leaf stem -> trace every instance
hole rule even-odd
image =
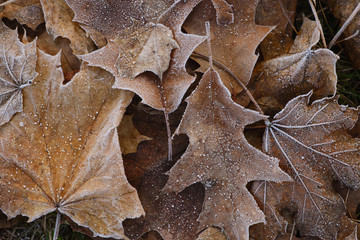
[[[54,231],[53,240],[57,240],[58,238],[60,226],[61,219],[61,215],[60,211],[57,210],[56,222]]]

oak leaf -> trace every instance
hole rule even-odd
[[[0,101],[0,126],[8,122],[14,114],[23,110],[23,89],[31,85],[35,77],[38,75],[35,70],[37,57],[36,52],[36,44],[34,40],[32,43],[26,44],[21,43],[16,32],[8,28],[0,21]]]
[[[116,128],[120,121],[126,107],[132,99],[132,92],[112,90],[112,75],[100,69],[84,66],[67,85],[63,85],[63,75],[61,69],[57,67],[60,62],[60,54],[52,56],[38,51],[37,69],[39,75],[31,86],[24,88],[24,111],[14,116],[10,122],[0,128],[0,163],[1,167],[0,178],[0,207],[8,217],[12,218],[19,214],[26,216],[32,221],[50,212],[57,211],[69,217],[80,226],[87,226],[96,236],[120,238],[124,238],[122,223],[123,219],[138,217],[144,213],[135,189],[128,183],[125,176]]]
[[[209,226],[216,226],[222,228],[230,239],[248,239],[248,229],[250,225],[264,221],[264,216],[254,199],[245,187],[247,183],[256,179],[263,179],[275,181],[291,180],[279,167],[277,159],[267,156],[247,143],[243,133],[245,125],[250,124],[265,117],[254,111],[245,109],[231,100],[230,93],[222,83],[217,72],[211,69],[204,74],[197,88],[187,99],[188,105],[185,111],[184,116],[176,133],[186,133],[189,137],[190,144],[183,156],[169,171],[169,179],[163,191],[168,192],[172,191],[179,192],[194,183],[201,182],[205,187],[205,199],[202,212],[199,218],[199,231]]]
[[[225,25],[221,24],[217,24],[216,11],[210,0],[205,0],[200,3],[189,16],[184,24],[184,28],[188,33],[201,35],[205,35],[205,22],[209,20],[212,27],[211,37],[213,48],[213,59],[218,62],[226,66],[230,71],[236,75],[238,79],[246,85],[249,81],[258,56],[255,51],[259,44],[272,29],[273,27],[255,25],[255,13],[258,1],[236,0],[228,0],[227,2],[232,5],[234,17],[233,23]],[[220,67],[214,61],[214,65],[219,73],[223,82],[235,95],[242,91],[241,87],[228,72],[224,68]],[[200,70],[205,72],[208,67],[208,59],[202,59],[194,55],[201,66]],[[203,56],[207,54],[207,46],[203,42],[195,51]]]
[[[301,236],[316,236],[322,239],[335,239],[341,229],[340,224],[345,216],[345,206],[343,200],[333,191],[332,186],[333,181],[337,180],[351,188],[356,189],[360,188],[360,143],[359,139],[353,138],[346,131],[354,126],[358,117],[358,110],[338,105],[337,97],[327,98],[315,101],[309,105],[311,93],[295,98],[288,103],[285,108],[274,117],[273,121],[268,123],[264,136],[264,150],[271,155],[279,158],[281,167],[294,178],[295,183],[260,183],[253,187],[253,191],[264,207],[268,209],[267,214],[275,215],[286,209],[292,213],[290,220],[295,222]],[[279,221],[273,225],[283,222],[278,217],[272,216],[267,221]]]

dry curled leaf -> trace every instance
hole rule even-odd
[[[63,85],[63,75],[61,69],[57,67],[60,61],[60,55],[51,56],[39,51],[37,65],[38,76],[32,85],[24,89],[24,111],[14,116],[9,124],[3,125],[0,129],[0,162],[1,168],[0,207],[10,219],[20,214],[29,217],[29,221],[33,221],[41,216],[54,211],[58,211],[66,215],[79,225],[89,227],[95,236],[124,238],[122,223],[123,219],[138,217],[144,213],[135,189],[128,183],[125,176],[116,128],[120,121],[126,107],[132,99],[132,92],[112,90],[112,76],[103,70],[84,66],[67,85]]]
[[[319,41],[320,33],[315,22],[305,18],[300,33],[296,38],[288,53],[281,56],[261,63],[256,69],[253,74],[254,83],[249,88],[255,98],[265,109],[270,107],[270,112],[274,109],[282,109],[289,100],[301,94],[305,94],[311,90],[314,90],[313,99],[318,99],[330,95],[334,95],[336,91],[337,77],[335,67],[338,56],[328,49],[318,49],[314,50],[310,49]],[[241,105],[247,105],[251,100],[243,93],[236,98]]]
[[[202,232],[196,240],[226,240],[226,237],[224,233],[222,233],[220,229],[212,227],[210,227],[208,228]]]
[[[230,239],[248,239],[248,229],[250,225],[264,221],[264,216],[251,195],[246,188],[247,183],[256,179],[263,179],[275,181],[284,181],[290,178],[279,168],[277,159],[267,156],[247,143],[243,133],[245,125],[250,124],[265,117],[254,111],[247,110],[233,102],[229,92],[221,81],[217,72],[211,69],[206,72],[195,91],[187,99],[188,104],[177,133],[185,133],[189,136],[190,144],[182,157],[168,173],[170,177],[163,191],[168,192],[172,191],[179,192],[194,183],[201,182],[205,187],[205,198],[202,212],[199,218],[200,225],[199,230],[212,226],[216,226],[222,228]]]
[[[343,200],[333,191],[332,184],[334,180],[340,181],[347,186],[356,189],[360,188],[360,143],[359,139],[352,138],[346,131],[355,125],[358,115],[358,110],[339,105],[335,97],[318,100],[309,105],[311,93],[295,98],[288,103],[284,109],[275,116],[273,121],[268,123],[264,136],[264,150],[271,155],[279,158],[281,167],[294,178],[295,183],[259,183],[253,187],[253,191],[269,214],[274,216],[267,221],[279,221],[273,225],[281,224],[282,220],[275,216],[286,209],[291,213],[289,219],[295,222],[301,236],[316,236],[322,239],[335,239],[341,229],[341,223],[345,215],[345,206]]]
[[[8,28],[0,21],[0,97],[0,126],[8,122],[14,114],[23,110],[23,89],[31,85],[37,74],[35,70],[37,57],[36,52],[36,45],[35,41],[28,44],[24,44],[19,41],[18,36],[16,32]]]
[[[210,0],[204,0],[194,10],[184,24],[184,27],[187,32],[193,34],[205,35],[205,22],[210,21],[212,29],[211,37],[213,46],[213,59],[223,64],[230,70],[246,85],[250,81],[251,74],[258,57],[255,53],[256,48],[273,27],[261,26],[255,24],[255,13],[257,5],[257,1],[238,0],[226,0],[232,6],[234,14],[234,23],[226,25],[217,24],[215,8]],[[236,94],[243,90],[241,87],[227,71],[213,63],[226,87]],[[204,42],[194,51],[203,55],[207,55],[207,47]],[[201,70],[204,71],[208,68],[208,60],[203,60],[197,57],[196,59],[202,66]]]

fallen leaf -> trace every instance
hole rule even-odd
[[[265,118],[255,111],[247,110],[233,102],[229,92],[221,81],[217,72],[211,69],[204,75],[197,88],[187,99],[188,105],[185,111],[184,116],[176,133],[185,133],[189,136],[190,144],[183,156],[168,173],[170,178],[162,191],[166,193],[173,191],[178,192],[195,183],[200,182],[205,186],[205,199],[202,211],[199,218],[199,230],[212,226],[222,227],[229,239],[248,239],[248,229],[250,225],[264,221],[264,216],[251,195],[246,188],[247,183],[256,179],[262,179],[278,181],[290,180],[288,176],[279,168],[277,159],[267,156],[247,143],[243,133],[244,126]]]
[[[327,49],[318,49],[314,50],[310,49],[320,40],[320,32],[317,27],[316,22],[308,19],[304,17],[302,27],[300,33],[296,38],[288,53],[274,59],[262,62],[256,69],[253,74],[253,84],[249,86],[249,90],[260,105],[264,106],[265,112],[272,113],[274,109],[282,109],[288,101],[301,94],[305,94],[311,90],[314,90],[313,99],[318,99],[330,95],[334,95],[336,91],[337,77],[335,68],[335,64],[338,58],[333,52]],[[237,98],[237,102],[245,106],[251,101],[246,94],[242,93]]]
[[[11,20],[17,19],[16,20],[21,24],[23,24],[34,30],[42,23],[44,22],[44,19],[43,14],[39,0],[17,0],[17,1],[7,4],[1,9],[3,7],[0,7],[0,18],[7,18]]]
[[[12,218],[20,214],[27,217],[32,221],[50,212],[57,211],[69,217],[80,226],[87,226],[96,236],[120,238],[124,238],[122,222],[125,218],[133,218],[138,217],[144,213],[135,189],[127,182],[124,172],[116,128],[120,121],[126,107],[132,99],[133,93],[111,89],[112,76],[101,69],[84,66],[67,85],[63,85],[63,75],[61,69],[56,67],[60,64],[60,55],[52,56],[38,51],[37,69],[39,75],[31,86],[24,88],[24,109],[23,113],[15,115],[9,124],[3,125],[0,129],[0,162],[1,168],[0,207],[8,217]]]
[[[181,27],[187,16],[201,0],[190,0],[188,1],[177,1],[172,8],[165,12],[155,25],[166,31],[165,28],[171,29],[178,46],[179,47],[172,51],[172,56],[170,62],[170,52],[167,58],[168,64],[164,70],[169,70],[163,74],[158,73],[160,79],[150,74],[144,74],[140,75],[134,79],[123,77],[122,73],[116,68],[119,61],[116,46],[110,42],[106,47],[92,53],[79,57],[88,62],[92,65],[101,67],[112,73],[116,78],[114,85],[115,88],[125,89],[133,91],[141,97],[144,103],[156,109],[163,110],[170,113],[176,109],[179,105],[183,96],[188,88],[195,79],[195,77],[190,75],[186,72],[185,65],[189,57],[193,51],[205,38],[201,36],[181,33]],[[134,31],[134,40],[139,41],[136,36]],[[122,46],[125,50],[128,47]],[[152,57],[146,60],[150,61]],[[153,64],[157,64],[156,60]],[[125,69],[128,66],[124,65]]]
[[[193,185],[187,188],[182,192],[177,194],[172,192],[164,195],[160,195],[160,191],[166,183],[167,177],[164,173],[168,167],[165,160],[165,164],[154,170],[146,173],[143,178],[144,178],[139,194],[142,203],[145,210],[146,216],[138,219],[127,220],[124,224],[125,232],[130,239],[137,239],[145,233],[153,230],[158,232],[164,240],[195,240],[198,231],[197,227],[198,227],[197,219],[202,209],[202,205],[204,197],[204,192],[203,187],[199,184]]]
[[[35,70],[37,57],[35,41],[28,44],[22,44],[20,41],[16,32],[8,28],[1,22],[0,23],[0,68],[0,126],[8,122],[16,112],[23,112],[23,89],[31,85],[37,74]]]
[[[263,0],[259,2],[256,12],[255,21],[258,25],[271,26],[276,26],[265,38],[260,44],[261,54],[264,60],[269,60],[280,56],[287,53],[291,46],[293,41],[292,37],[293,29],[289,22],[294,22],[295,18],[295,13],[298,0]]]
[[[234,23],[226,25],[217,25],[216,12],[211,0],[205,0],[200,3],[189,16],[184,24],[184,28],[188,33],[201,35],[205,35],[205,22],[209,20],[212,28],[211,36],[213,48],[213,59],[223,64],[230,70],[246,85],[249,81],[254,67],[259,56],[254,53],[257,47],[267,34],[271,31],[273,27],[261,26],[255,24],[255,13],[257,5],[257,1],[238,0],[230,0],[226,1],[233,6],[232,7],[234,14]],[[243,90],[241,87],[229,73],[224,69],[216,65],[214,61],[214,65],[226,87],[234,92],[234,96]],[[199,70],[205,72],[208,67],[208,61],[197,57],[194,59],[203,67]],[[208,51],[205,42],[194,51],[206,56]]]
[[[70,45],[75,54],[85,54],[95,50],[95,46],[91,39],[86,36],[86,32],[80,27],[78,23],[72,21],[74,16],[73,12],[66,3],[65,0],[41,0],[42,7],[45,17],[46,29],[51,36],[55,39],[60,36],[69,39],[71,43]]]
[[[102,65],[102,67],[118,76],[133,79],[138,75],[146,71],[150,71],[157,75],[161,78],[162,74],[166,71],[169,65],[171,50],[179,46],[173,38],[173,32],[158,21],[159,18],[168,11],[175,1],[156,1],[156,6],[153,0],[142,1],[138,0],[132,1],[123,1],[111,0],[106,2],[90,0],[83,1],[73,0],[66,0],[70,7],[74,10],[75,14],[74,20],[91,27],[100,32],[107,38],[108,42],[107,46],[82,58],[92,64],[99,59],[109,58],[110,64]]]
[[[151,140],[152,139],[148,137],[140,134],[133,124],[132,120],[132,116],[128,115],[124,115],[120,124],[117,129],[118,131],[119,139],[121,150],[124,155],[131,153],[135,153],[137,151],[137,147],[140,142],[147,140]]]
[[[258,192],[259,184],[253,191],[264,207],[268,209],[267,214],[278,214],[285,209],[289,211],[301,236],[316,236],[322,239],[334,239],[340,230],[340,224],[345,216],[345,208],[343,200],[333,191],[332,184],[334,180],[342,181],[346,186],[356,189],[360,187],[359,164],[360,154],[359,147],[360,143],[359,139],[352,138],[346,131],[354,126],[357,120],[359,110],[342,106],[337,103],[337,97],[327,98],[315,101],[309,105],[311,93],[292,99],[281,112],[274,116],[273,121],[268,123],[264,136],[264,151],[280,159],[280,166],[296,181],[292,183],[269,183],[268,188],[265,183],[262,190]],[[277,217],[271,217],[268,221],[273,221]],[[277,218],[278,223],[271,223],[275,225],[281,223]]]

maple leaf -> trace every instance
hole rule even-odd
[[[35,41],[28,44],[24,44],[19,41],[17,33],[8,28],[0,21],[0,38],[1,42],[0,49],[0,126],[6,123],[11,119],[14,114],[23,110],[23,95],[22,90],[32,84],[32,82],[37,75],[35,70],[37,57],[36,54],[36,45]]]
[[[223,64],[241,81],[246,85],[250,79],[252,71],[258,58],[255,52],[256,49],[265,36],[271,31],[273,27],[255,25],[255,13],[257,5],[257,1],[238,0],[228,0],[227,2],[232,5],[234,20],[232,24],[225,25],[217,24],[216,12],[210,0],[205,0],[200,3],[189,16],[184,24],[184,28],[188,33],[201,35],[205,35],[205,22],[209,21],[213,29],[211,35],[213,50],[213,55],[214,65],[219,73],[222,80],[228,89],[230,89],[237,94],[243,90],[238,83],[234,83],[234,79],[225,68],[217,66],[216,62]],[[201,70],[204,71],[208,68],[208,59],[197,58],[195,53],[196,61],[202,65]],[[195,51],[203,56],[207,55],[207,48],[204,42]]]
[[[200,225],[199,230],[209,226],[215,226],[223,228],[230,239],[248,239],[248,229],[250,225],[264,221],[264,216],[251,195],[246,188],[247,183],[256,179],[265,179],[275,181],[289,180],[288,176],[279,168],[277,159],[267,156],[247,143],[243,133],[245,125],[250,124],[265,117],[254,111],[245,109],[231,100],[230,93],[222,83],[217,72],[211,69],[206,72],[195,91],[187,99],[188,105],[185,111],[184,116],[176,133],[186,133],[189,137],[191,143],[182,157],[169,172],[169,179],[163,191],[168,192],[172,191],[179,192],[194,183],[199,182],[203,183],[205,187],[205,198],[203,210],[199,217]]]
[[[161,1],[152,7],[148,7],[149,12],[144,15],[152,13],[154,6],[156,6],[156,12],[160,18],[153,21],[152,26],[138,24],[134,26],[123,17],[127,14],[142,15],[142,9],[137,8],[137,1],[126,3],[128,8],[121,8],[121,4],[113,7],[113,12],[124,11],[124,13],[113,16],[111,13],[107,13],[108,23],[102,24],[95,28],[105,34],[111,35],[110,33],[125,31],[123,39],[130,42],[132,41],[139,42],[143,39],[148,40],[144,34],[151,34],[151,31],[146,31],[141,35],[137,36],[137,31],[132,30],[133,33],[128,34],[126,28],[155,28],[172,36],[175,38],[177,47],[172,52],[171,62],[170,59],[170,51],[175,47],[170,48],[166,47],[166,57],[162,56],[160,61],[158,58],[159,54],[157,51],[163,51],[162,46],[169,41],[156,41],[149,45],[146,51],[152,55],[142,60],[156,65],[160,62],[166,63],[161,71],[153,71],[162,79],[160,80],[152,75],[144,74],[132,79],[136,75],[143,71],[139,71],[128,78],[120,71],[118,66],[128,68],[140,61],[131,59],[124,61],[125,56],[123,53],[119,59],[118,47],[117,43],[109,42],[107,46],[99,50],[79,57],[92,65],[101,67],[112,73],[116,78],[114,87],[133,91],[141,97],[144,103],[154,108],[164,110],[171,112],[175,110],[180,103],[183,96],[190,85],[196,78],[186,72],[185,65],[191,53],[205,38],[200,36],[181,33],[181,26],[193,8],[201,0],[193,0],[189,1],[177,1],[173,4],[164,4],[175,1]],[[121,24],[112,28],[109,27],[102,30],[104,24],[108,25],[120,21]],[[131,48],[125,44],[120,47],[128,52]],[[78,14],[71,1],[67,1],[77,14]],[[103,9],[105,6],[99,6],[93,9]],[[124,18],[117,21],[111,19],[113,18]],[[154,44],[160,44],[154,50]],[[168,70],[163,76],[163,71]],[[151,5],[149,0],[147,4]],[[75,16],[75,20],[79,19]],[[137,50],[140,49],[134,46]],[[107,30],[108,28],[113,30]]]
[[[55,39],[60,36],[67,38],[71,41],[71,47],[75,54],[85,54],[96,49],[91,39],[86,36],[86,32],[80,27],[78,23],[72,21],[74,14],[64,0],[41,0],[41,3],[44,14],[46,25],[46,29],[49,33]]]
[[[75,14],[74,20],[89,26],[102,33],[108,39],[108,45],[101,49],[92,53],[86,57],[81,57],[92,64],[98,58],[102,59],[107,58],[111,59],[111,64],[107,66],[101,65],[111,72],[115,72],[117,76],[133,79],[142,72],[150,71],[160,76],[167,70],[170,59],[171,50],[178,47],[176,42],[170,29],[157,22],[160,17],[172,6],[175,1],[156,1],[156,6],[153,0],[142,1],[138,0],[132,1],[121,1],[113,0],[105,2],[90,0],[82,1],[66,0],[70,7],[74,10]]]
[[[124,172],[116,128],[120,121],[126,107],[132,99],[132,93],[126,91],[112,90],[112,76],[103,70],[91,67],[83,66],[79,73],[67,84],[63,85],[63,75],[61,69],[56,67],[60,64],[60,54],[52,56],[38,51],[37,69],[39,75],[31,86],[24,88],[24,111],[14,116],[10,122],[0,128],[0,162],[1,168],[0,177],[0,209],[10,218],[14,217],[19,214],[26,216],[32,221],[45,214],[56,211],[66,215],[79,225],[89,227],[95,236],[124,238],[122,223],[123,219],[138,217],[144,213],[135,189],[127,182]]]
[[[313,99],[318,99],[330,95],[334,95],[336,91],[337,77],[335,67],[336,62],[339,57],[331,51],[327,49],[320,49],[312,50],[311,48],[316,45],[320,38],[320,32],[316,24],[316,22],[304,17],[301,29],[290,49],[288,53],[273,59],[265,61],[257,66],[252,77],[255,82],[248,88],[260,105],[267,106],[271,106],[271,108],[278,108],[282,109],[288,101],[289,101],[295,96],[308,93],[310,90],[314,90]],[[237,102],[245,106],[250,102],[250,99],[243,93],[237,97]]]
[[[315,101],[309,105],[311,93],[299,96],[290,101],[283,110],[276,115],[273,121],[268,123],[264,137],[264,150],[271,155],[280,158],[280,164],[285,171],[294,178],[295,183],[269,183],[267,189],[256,192],[262,186],[256,186],[255,194],[266,208],[271,209],[272,214],[277,214],[286,208],[291,209],[295,223],[302,236],[316,236],[322,239],[335,239],[340,229],[340,224],[345,213],[345,206],[339,195],[333,192],[332,186],[333,180],[339,180],[347,186],[356,189],[360,188],[360,154],[359,147],[360,143],[359,139],[352,138],[346,131],[354,126],[357,120],[359,110],[342,106],[337,103],[337,97],[327,98]],[[263,188],[267,185],[262,183]]]

